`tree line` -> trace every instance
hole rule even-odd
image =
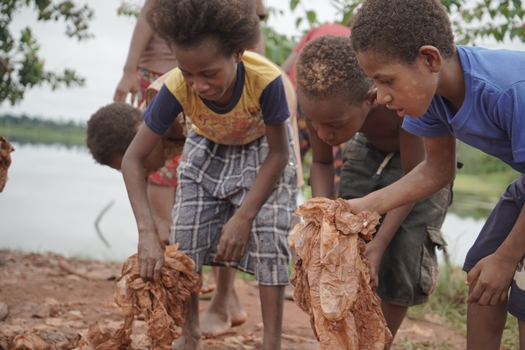
[[[81,132],[85,132],[86,128],[85,122],[78,122],[71,120],[67,121],[61,120],[57,120],[45,119],[37,117],[31,117],[24,114],[17,116],[10,114],[4,114],[0,116],[0,126],[5,128],[10,127],[17,127],[41,129],[46,129],[50,130],[74,132],[75,131]]]

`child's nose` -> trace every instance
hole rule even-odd
[[[391,95],[387,93],[384,89],[379,89],[378,87],[377,92],[377,99],[378,103],[382,104],[386,104],[392,101],[392,99]]]
[[[334,138],[334,134],[331,128],[325,127],[321,125],[318,125],[317,133],[318,133],[319,138],[323,140],[324,141],[329,141],[333,139]]]
[[[194,91],[198,94],[206,91],[209,87],[205,82],[203,79],[201,79],[195,78],[193,82],[193,87]]]

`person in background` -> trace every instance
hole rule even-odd
[[[495,350],[500,348],[508,311],[518,319],[520,349],[525,349],[525,275],[523,271],[525,248],[525,139],[524,135],[525,125],[525,53],[520,51],[498,50],[455,45],[451,23],[447,12],[439,0],[366,0],[354,18],[352,24],[352,45],[360,65],[377,86],[377,101],[404,118],[402,128],[409,132],[424,137],[426,154],[425,160],[394,184],[361,198],[350,200],[353,212],[368,210],[383,213],[429,196],[450,183],[454,178],[456,166],[456,138],[501,160],[521,174],[509,185],[492,211],[473,245],[467,254],[463,268],[467,273],[466,283],[469,287],[467,302],[467,350]]]

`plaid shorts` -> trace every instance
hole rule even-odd
[[[261,285],[287,285],[289,281],[288,267],[290,256],[287,240],[296,206],[297,178],[291,126],[287,122],[290,142],[290,160],[279,181],[254,220],[245,254],[240,260],[230,263],[215,263],[214,259],[223,227],[245,200],[257,174],[268,153],[268,144],[265,136],[243,146],[231,146],[218,144],[197,134],[192,129],[188,135],[178,169],[179,186],[177,188],[175,205],[172,213],[173,221],[171,229],[170,243],[180,243],[179,249],[195,261],[197,272],[204,265],[223,265],[233,267],[253,275]]]

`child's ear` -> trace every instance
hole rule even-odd
[[[421,61],[426,66],[430,69],[431,72],[435,73],[439,72],[443,64],[441,55],[439,51],[436,47],[429,45],[424,45],[418,50],[418,54],[417,59]]]
[[[378,101],[377,100],[377,87],[374,86],[367,94],[365,98],[365,102],[366,102],[368,108],[374,108],[379,105]]]
[[[240,63],[242,59],[243,55],[245,51],[245,49],[243,48],[239,48],[234,54],[234,56],[236,63]]]

